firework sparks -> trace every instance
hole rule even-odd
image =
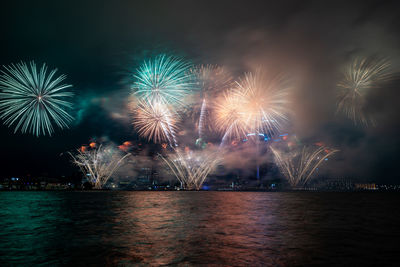
[[[65,99],[72,97],[73,93],[67,90],[72,85],[61,84],[66,78],[65,74],[54,78],[57,68],[48,73],[45,63],[39,70],[34,62],[31,62],[29,67],[26,63],[22,62],[17,64],[5,67],[0,76],[0,117],[8,127],[15,125],[14,133],[19,130],[23,133],[28,132],[37,136],[49,134],[50,136],[54,131],[53,122],[61,129],[68,128],[68,124],[73,120],[72,116],[68,114],[66,110],[71,109],[73,105]]]
[[[133,85],[134,95],[140,99],[155,102],[160,102],[164,104],[176,105],[181,107],[186,105],[184,100],[195,88],[195,84],[193,80],[193,76],[190,72],[191,65],[179,58],[165,55],[159,55],[153,59],[145,62],[139,68],[138,73],[133,76],[137,80]]]
[[[87,150],[78,149],[76,154],[68,153],[71,155],[73,163],[80,168],[82,172],[90,181],[96,189],[100,189],[106,184],[109,179],[113,174],[120,166],[124,160],[126,158],[130,155],[129,153],[124,155],[120,152],[121,151],[111,146],[105,146],[99,145],[98,147],[93,149]]]
[[[229,137],[234,137],[238,138],[242,137],[244,133],[249,132],[263,133],[264,132],[274,132],[280,129],[282,122],[287,121],[288,95],[289,87],[284,78],[278,75],[271,79],[267,78],[265,74],[260,71],[253,73],[247,73],[244,78],[236,82],[237,87],[225,94],[221,101],[216,106],[216,121],[217,127],[224,135],[223,140]]]
[[[310,148],[303,147],[301,151],[300,150],[296,150],[289,152],[281,151],[275,148],[271,147],[271,149],[275,157],[278,166],[290,184],[293,188],[306,185],[311,179],[313,174],[320,164],[326,159],[330,156],[338,151],[334,149],[327,149],[324,147],[319,147],[315,150]]]
[[[167,158],[162,156],[161,157],[174,175],[180,182],[184,188],[189,190],[193,189],[200,190],[203,184],[207,177],[215,168],[220,161],[219,155],[215,152],[211,152],[203,150],[201,151],[180,151],[176,149],[174,154]]]
[[[229,72],[224,68],[220,66],[214,65],[202,65],[191,70],[191,71],[195,76],[201,90],[202,97],[208,98],[221,92],[231,87],[233,83],[233,79]]]
[[[216,106],[215,119],[216,128],[223,134],[221,145],[224,144],[227,139],[232,138],[238,137],[245,136],[247,127],[247,125],[243,123],[242,110],[242,100],[237,95],[230,92],[225,92],[221,99],[217,102]]]
[[[343,79],[338,84],[338,89],[339,89],[337,110],[342,112],[349,118],[353,120],[356,125],[359,121],[365,125],[375,124],[375,120],[364,112],[366,97],[370,91],[381,87],[386,82],[392,79],[393,74],[390,70],[390,62],[386,59],[356,58],[347,66],[346,66],[343,72]]]
[[[209,130],[211,130],[213,123],[211,123],[209,114],[211,113],[213,105],[208,105],[208,103],[212,103],[213,98],[217,96],[219,93],[231,88],[233,84],[233,78],[223,67],[211,65],[202,65],[198,67],[191,70],[196,78],[198,84],[200,88],[200,99],[201,99],[200,106],[194,106],[192,110],[194,119],[198,119],[198,124],[199,138],[203,139],[204,135],[205,126],[207,125]]]
[[[177,143],[176,138],[176,134],[177,128],[174,113],[170,109],[168,105],[160,102],[139,101],[138,106],[134,109],[134,113],[135,119],[133,123],[139,134],[141,136],[156,143],[160,143],[168,141],[170,145]]]
[[[244,78],[237,82],[238,87],[235,91],[236,96],[243,100],[244,107],[242,111],[242,119],[248,128],[248,132],[255,132],[260,133],[265,132],[274,132],[280,129],[282,122],[287,120],[287,106],[288,102],[287,98],[288,94],[288,89],[285,85],[282,77],[277,76],[272,79],[268,79],[259,70],[255,73],[247,73]]]

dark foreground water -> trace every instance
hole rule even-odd
[[[294,192],[283,193],[253,192],[0,192],[0,266],[17,265],[29,266],[36,265],[56,265],[94,266],[115,265],[124,266],[137,265],[141,266],[176,265],[181,266],[204,265],[227,266],[318,266],[322,265],[343,266],[400,266],[400,193],[330,193]]]

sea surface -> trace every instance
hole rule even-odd
[[[95,192],[0,192],[0,266],[63,266],[67,265],[80,266],[196,266],[200,265],[223,266],[400,266],[400,193],[376,193],[258,192],[143,192],[99,191]]]

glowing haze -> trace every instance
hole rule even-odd
[[[224,166],[230,166],[222,180],[227,181],[245,173],[249,179],[254,179],[255,145],[251,142],[255,137],[246,138],[250,131],[262,131],[268,136],[266,129],[274,129],[278,137],[282,133],[295,134],[306,147],[318,141],[341,150],[322,164],[316,176],[356,178],[363,181],[372,181],[398,183],[399,140],[400,130],[399,80],[395,74],[392,79],[373,79],[372,86],[360,94],[362,101],[353,101],[353,93],[344,96],[344,92],[353,92],[341,86],[352,81],[345,77],[351,69],[369,69],[384,59],[391,67],[374,77],[398,71],[400,64],[399,3],[395,1],[365,1],[361,4],[350,1],[254,1],[250,4],[237,1],[219,1],[211,5],[207,1],[185,3],[159,2],[156,7],[150,2],[110,2],[104,5],[83,1],[78,9],[72,1],[42,1],[29,4],[29,8],[22,8],[14,1],[6,1],[2,6],[2,35],[0,65],[11,66],[12,62],[26,61],[30,73],[29,59],[48,63],[47,76],[56,66],[60,71],[53,76],[52,80],[64,73],[69,77],[61,83],[73,84],[74,96],[61,99],[74,105],[75,109],[62,108],[77,120],[64,122],[71,128],[60,127],[49,117],[53,131],[50,138],[46,127],[36,139],[36,130],[32,132],[29,127],[22,134],[23,122],[14,135],[21,116],[9,127],[2,124],[0,128],[2,173],[6,176],[25,175],[63,175],[67,177],[77,170],[62,153],[76,148],[93,137],[106,136],[117,144],[127,141],[141,144],[149,154],[171,149],[175,142],[167,137],[168,127],[164,127],[163,140],[149,139],[134,126],[136,110],[127,107],[132,95],[138,101],[156,95],[165,102],[174,123],[177,127],[175,135],[179,149],[187,145],[200,150],[209,143],[218,146],[225,135],[224,148],[232,152],[224,158]],[[217,77],[209,65],[222,67],[237,82],[246,88],[245,73],[255,74],[260,65],[263,72],[281,73],[290,77],[290,92],[282,106],[284,117],[276,116],[278,126],[271,118],[264,122],[256,105],[247,107],[246,98],[234,97],[232,91],[239,90],[236,83],[218,93],[202,94],[209,90],[193,73],[193,69],[204,67],[205,77]],[[259,153],[261,179],[273,178],[280,175],[273,166],[274,156]],[[156,66],[166,66],[170,57],[183,63],[186,67],[174,67],[180,79],[169,79],[171,71],[157,76]],[[269,142],[259,136],[263,149],[268,150]],[[367,64],[353,64],[355,59],[374,62]],[[177,92],[172,92],[176,81],[180,84]],[[222,106],[226,96],[228,102],[237,104]],[[243,123],[244,112],[248,114],[248,123]],[[168,89],[162,97],[157,89]],[[36,70],[39,75],[42,64],[37,64]],[[44,100],[42,96],[36,95],[36,102]],[[343,97],[349,100],[339,105]],[[260,100],[259,106],[268,111]],[[363,115],[366,119],[368,128],[362,120]],[[25,156],[21,168],[21,154]],[[217,112],[221,107],[227,110]],[[268,94],[260,94],[264,99]]]

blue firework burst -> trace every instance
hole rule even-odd
[[[195,89],[196,85],[195,81],[193,79],[193,75],[190,71],[192,66],[187,62],[179,58],[163,54],[157,56],[154,58],[144,62],[139,68],[136,74],[134,74],[135,82],[133,85],[134,95],[143,100],[159,102],[166,104],[181,106],[185,106],[185,97]]]
[[[0,117],[5,125],[9,127],[14,126],[14,133],[19,130],[23,133],[30,133],[37,136],[44,135],[51,135],[54,131],[54,124],[62,129],[67,128],[73,118],[68,112],[72,107],[70,100],[73,94],[69,89],[72,85],[65,84],[61,83],[66,79],[66,75],[55,76],[57,69],[51,70],[49,73],[46,64],[43,64],[41,68],[37,68],[33,60],[29,65],[23,62],[4,67],[0,75]]]

